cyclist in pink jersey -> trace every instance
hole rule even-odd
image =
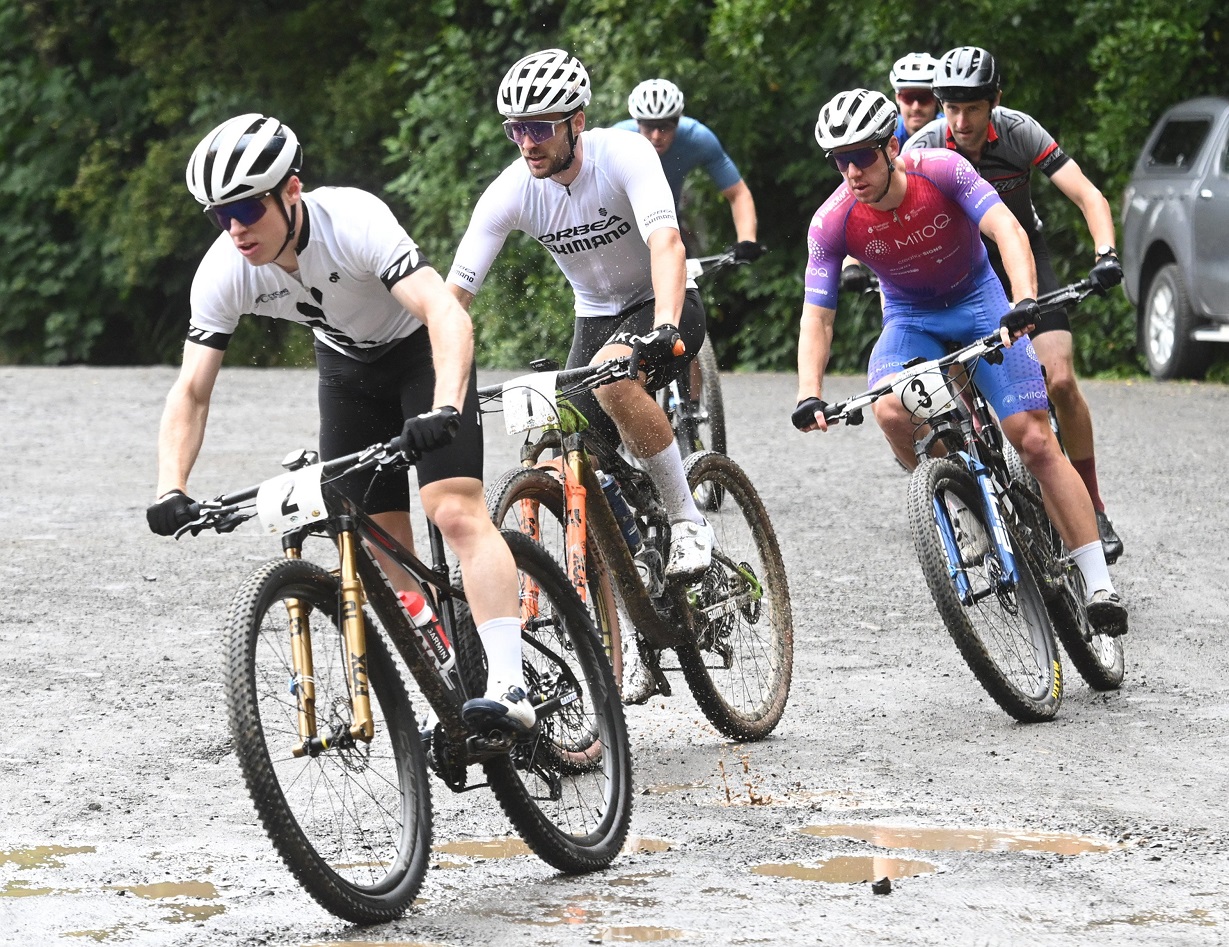
[[[1110,579],[1091,501],[1079,475],[1062,452],[1049,424],[1044,381],[1036,354],[1026,334],[1037,321],[1035,269],[1026,234],[1009,209],[963,157],[944,150],[915,150],[902,157],[894,135],[897,111],[882,93],[859,89],[838,94],[821,108],[815,130],[817,140],[844,181],[813,217],[808,236],[809,257],[798,352],[799,388],[793,422],[801,431],[827,430],[821,386],[833,335],[841,262],[852,254],[879,276],[884,301],[883,331],[872,352],[868,373],[871,387],[888,381],[913,357],[935,358],[999,329],[1008,345],[1002,365],[979,364],[974,374],[979,387],[994,408],[1004,432],[1042,488],[1046,508],[1085,579],[1090,622],[1103,634],[1124,634],[1128,614]],[[914,425],[899,398],[876,400],[873,413],[898,459],[910,469],[915,466]],[[1014,306],[1010,306],[980,239],[983,235],[997,245],[1010,282]]]

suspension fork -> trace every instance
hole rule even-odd
[[[288,626],[293,674],[290,688],[296,698],[300,744],[293,749],[294,756],[303,756],[305,746],[317,735],[315,678],[311,647],[309,615],[311,604],[299,599],[285,599],[284,604],[288,614]],[[284,537],[285,558],[294,560],[301,559],[301,538],[294,534]]]

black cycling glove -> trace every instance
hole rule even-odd
[[[766,248],[762,245],[755,241],[739,241],[733,245],[731,249],[735,261],[742,263],[750,263],[756,260],[766,252]]]
[[[1110,289],[1120,284],[1123,278],[1123,269],[1116,255],[1112,254],[1106,254],[1100,258],[1089,273],[1088,278],[1099,294],[1103,295]]]
[[[460,412],[454,407],[447,405],[405,420],[401,434],[401,449],[403,456],[411,460],[421,457],[424,453],[447,445],[452,441],[460,427]]]
[[[147,508],[146,514],[149,527],[153,533],[165,536],[171,536],[193,519],[192,511],[195,501],[181,490],[175,489],[166,494],[155,503]]]
[[[870,282],[868,273],[863,267],[857,264],[850,264],[842,269],[839,279],[839,290],[845,292],[864,292],[869,288]]]
[[[1013,340],[1035,328],[1038,319],[1040,315],[1040,309],[1035,299],[1026,298],[1017,302],[1010,311],[1001,318],[1000,327],[1007,329],[1009,336]]]
[[[798,430],[803,430],[815,424],[815,416],[816,412],[822,413],[828,406],[827,402],[815,397],[809,397],[799,402],[791,416],[792,423]]]
[[[643,371],[646,375],[646,386],[650,388],[659,387],[670,375],[669,370],[678,359],[682,358],[685,353],[684,345],[677,327],[668,323],[656,327],[645,335],[636,337],[632,345],[631,363],[636,371]]]

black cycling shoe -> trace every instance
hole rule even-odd
[[[1110,637],[1116,637],[1126,634],[1128,629],[1127,611],[1119,595],[1102,589],[1095,592],[1086,607],[1089,622],[1096,633]]]
[[[1096,512],[1096,519],[1099,535],[1107,565],[1115,564],[1123,553],[1124,549],[1122,541],[1116,532],[1112,523],[1104,512]]]

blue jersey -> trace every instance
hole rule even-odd
[[[692,118],[683,115],[679,122],[673,144],[667,152],[659,155],[667,179],[670,185],[676,205],[680,200],[685,177],[694,167],[703,166],[719,190],[723,191],[741,181],[741,174],[715,135],[707,126]],[[632,118],[617,123],[616,128],[638,133],[638,123]]]
[[[910,136],[906,129],[903,116],[898,115],[897,124],[894,134],[902,148]],[[941,119],[945,117],[943,112],[939,110],[936,115],[936,120]]]

